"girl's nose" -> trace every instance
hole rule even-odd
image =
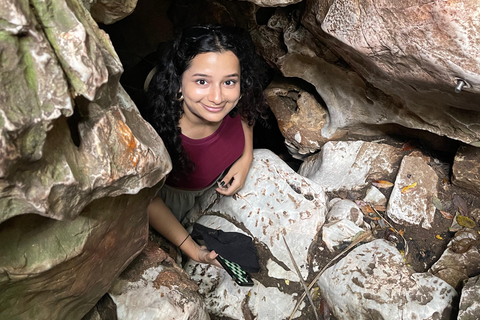
[[[209,101],[214,102],[212,103],[218,104],[222,102],[223,100],[222,88],[220,86],[214,85],[215,86],[211,86],[211,90],[209,92],[208,97]]]

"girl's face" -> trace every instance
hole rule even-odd
[[[230,51],[223,52],[211,52],[198,54],[191,62],[190,66],[182,75],[180,92],[183,94],[184,99],[183,103],[184,115],[192,124],[200,124],[219,123],[237,104],[240,98],[240,64],[238,59],[234,53]]]

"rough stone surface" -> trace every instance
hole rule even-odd
[[[331,252],[335,251],[335,246],[342,244],[344,242],[350,241],[355,235],[365,231],[362,227],[364,225],[362,212],[355,202],[345,199],[335,198],[330,201],[329,206],[331,207],[327,215],[327,221],[322,228],[322,240]]]
[[[180,319],[203,320],[210,319],[203,298],[198,294],[199,287],[188,276],[165,252],[160,249],[156,243],[150,242],[142,252],[115,281],[110,289],[109,293],[116,305],[118,319]]]
[[[2,53],[2,62],[0,68],[0,86],[3,88],[0,93],[1,108],[0,113],[0,181],[3,190],[7,185],[4,181],[16,164],[22,161],[36,161],[42,157],[44,144],[47,132],[51,126],[51,122],[61,116],[69,116],[73,114],[73,106],[68,90],[67,80],[56,58],[56,54],[45,37],[27,1],[13,1],[7,0],[0,3],[0,19],[5,22],[0,27],[0,49]]]
[[[199,204],[202,213],[208,206],[208,211],[217,213],[227,217],[256,240],[265,244],[276,259],[283,262],[291,270],[295,270],[285,249],[285,245],[282,239],[283,235],[291,247],[291,251],[299,261],[307,262],[307,252],[310,245],[317,235],[325,220],[326,206],[324,190],[316,183],[297,174],[276,155],[266,149],[256,149],[254,153],[254,159],[244,186],[236,197],[222,197],[212,204],[212,194],[206,194]],[[307,266],[302,263],[298,263],[303,276],[307,276]]]
[[[480,275],[475,277],[471,278],[466,281],[461,294],[460,305],[457,320],[473,320],[477,319],[480,314]]]
[[[304,279],[308,276],[309,268],[308,250],[318,233],[325,220],[326,208],[324,191],[318,184],[297,174],[269,150],[255,150],[253,163],[245,184],[241,191],[235,197],[219,197],[213,192],[200,198],[197,207],[191,210],[187,218],[192,222],[197,221],[212,228],[219,228],[225,231],[241,230],[254,239],[254,242],[264,248],[265,260],[268,258],[274,262],[267,265],[269,275],[280,280],[271,279],[268,281],[277,281],[280,288],[285,285],[285,280],[299,281],[283,240],[285,238]],[[226,316],[236,319],[249,319],[245,314],[252,314],[263,320],[269,314],[280,315],[276,319],[288,318],[295,304],[295,297],[270,284],[263,284],[256,281],[253,288],[242,288],[237,286],[224,270],[189,262],[188,273],[199,283],[206,297],[206,301],[209,311],[219,316]],[[198,219],[200,213],[208,213]],[[246,311],[240,306],[248,306]]]
[[[303,1],[301,0],[240,0],[243,1],[248,1],[253,3],[261,7],[279,7],[286,6],[297,3]]]
[[[146,243],[148,221],[146,211],[149,201],[156,193],[156,187],[171,168],[170,160],[161,140],[150,125],[143,120],[136,107],[119,84],[122,66],[106,34],[100,30],[86,9],[78,0],[62,1],[5,1],[0,4],[0,44],[2,55],[0,70],[1,93],[0,128],[0,227],[0,319],[81,319],[105,293],[113,280],[143,248]]]
[[[427,273],[409,273],[401,255],[395,247],[386,240],[375,240],[356,248],[334,266],[327,269],[318,281],[323,296],[327,301],[337,319],[370,319],[374,316],[380,319],[446,319],[450,319],[451,305],[452,301],[457,295],[455,289],[442,280]]]
[[[106,24],[111,24],[116,22],[126,17],[131,14],[134,10],[137,4],[137,0],[97,0],[91,4],[89,10],[96,22]]]
[[[376,180],[381,179],[394,172],[395,166],[402,157],[401,153],[394,147],[384,144],[359,141],[350,142],[346,141],[327,142],[319,153],[306,159],[299,169],[299,174],[309,178],[321,185],[326,191],[343,190],[358,190],[366,186],[372,180]]]
[[[323,144],[327,141],[326,137],[322,136],[322,130],[326,123],[328,114],[323,106],[316,100],[314,96],[293,83],[281,82],[272,82],[265,91],[265,94],[270,107],[274,114],[281,132],[285,139],[285,143],[293,157],[303,159],[319,150]]]
[[[439,260],[434,263],[430,269],[429,272],[445,281],[454,287],[458,289],[463,281],[474,275],[480,274],[480,254],[476,246],[479,238],[478,233],[471,229],[467,229],[456,232],[455,236],[450,242],[447,248],[439,259]]]
[[[480,194],[480,148],[468,146],[461,146],[458,150],[454,160],[453,169],[452,183],[458,186],[466,189],[477,194]]]
[[[437,196],[437,189],[438,177],[434,170],[430,167],[423,157],[409,155],[403,158],[387,207],[387,215],[395,222],[401,224],[407,224],[420,225],[426,229],[430,228],[434,218],[435,212],[435,207],[433,203],[433,198]]]
[[[136,195],[124,195],[112,198],[103,198],[92,202],[83,210],[81,215],[72,221],[57,221],[36,215],[23,215],[12,218],[0,225],[0,303],[0,318],[16,320],[31,319],[45,320],[58,319],[80,319],[89,311],[108,289],[112,282],[143,248],[147,240],[148,221],[146,213],[147,199],[155,193],[156,189],[144,189]]]
[[[252,316],[258,319],[268,319],[272,317],[275,319],[287,319],[293,310],[296,302],[294,296],[284,292],[279,288],[265,285],[255,280],[255,274],[253,274],[254,283],[254,287],[240,287],[235,283],[225,270],[215,267],[202,265],[190,260],[185,266],[187,272],[195,282],[199,284],[200,292],[205,298],[205,303],[210,314],[220,317],[228,317],[234,319],[250,319]],[[222,230],[240,232],[235,226],[223,218],[208,216],[204,216],[197,222],[212,228],[221,228]],[[280,280],[276,282],[284,284],[286,278],[290,281],[298,281],[298,277],[294,271],[286,272],[284,263],[281,267],[277,264],[270,263],[265,267],[273,269],[269,275]],[[291,249],[296,248],[295,243],[290,243]],[[301,263],[300,258],[296,263]],[[297,317],[301,312],[296,312]]]
[[[372,85],[393,98],[394,103],[389,108],[390,112],[385,118],[409,128],[418,128],[476,145],[480,139],[478,96],[480,92],[480,64],[476,58],[480,55],[478,43],[480,10],[475,0],[458,2],[419,2],[413,3],[354,1],[333,1],[326,14],[317,14],[317,10],[325,12],[324,8],[313,8],[307,28],[316,34],[327,33],[322,38],[328,43]],[[471,86],[456,94],[454,89],[457,84],[457,77],[467,80]],[[377,97],[372,97],[372,101],[378,101]]]
[[[367,190],[367,191],[366,195],[363,201],[374,205],[385,205],[387,204],[387,200],[385,196],[376,187],[372,186]]]

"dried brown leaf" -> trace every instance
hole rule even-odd
[[[374,180],[373,182],[372,180],[372,185],[373,185],[379,188],[389,188],[393,186],[394,184],[391,182],[384,180]]]
[[[452,219],[455,217],[450,213],[446,211],[440,210],[439,210],[443,217],[447,219]]]
[[[384,205],[375,205],[373,206],[375,210],[385,212],[386,210],[386,206]]]

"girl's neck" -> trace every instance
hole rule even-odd
[[[184,113],[179,121],[179,127],[181,128],[182,134],[191,139],[200,139],[205,138],[213,134],[220,126],[223,121],[217,122],[211,122],[201,121],[197,118],[191,119]]]

